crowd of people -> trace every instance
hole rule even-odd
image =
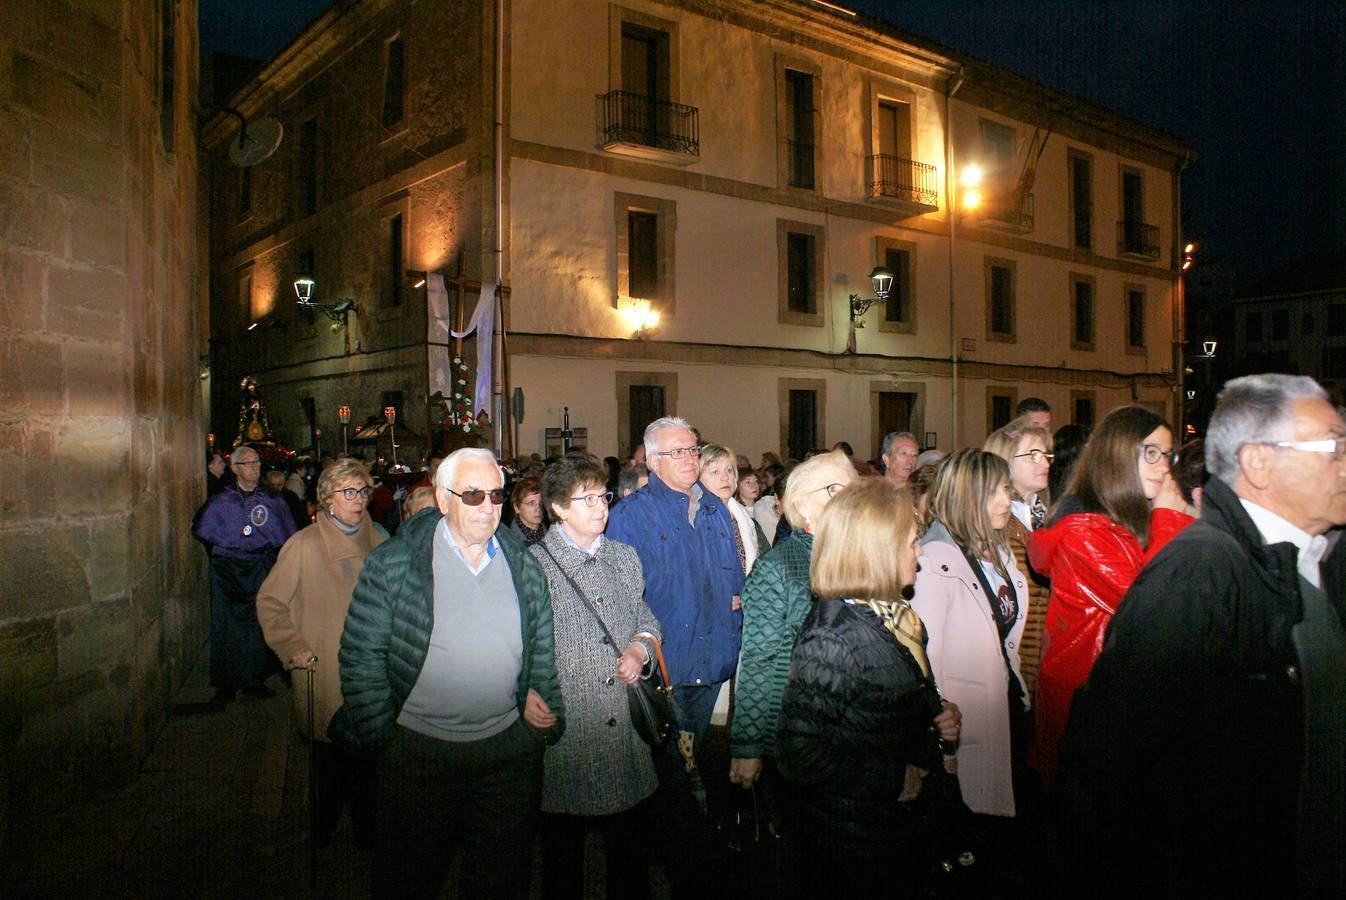
[[[1346,894],[1346,561],[1337,538],[1346,520],[1346,423],[1319,386],[1306,377],[1261,374],[1226,384],[1204,439],[1179,448],[1168,422],[1142,405],[1115,408],[1095,428],[1051,427],[1051,408],[1032,398],[979,448],[924,449],[911,432],[886,434],[874,461],[859,459],[845,441],[791,461],[764,452],[756,464],[676,416],[652,421],[630,460],[578,452],[500,462],[487,450],[465,449],[432,461],[385,528],[370,512],[377,486],[363,462],[343,457],[320,469],[307,507],[281,471],[262,479],[256,449],[235,449],[194,529],[211,550],[212,676],[219,708],[239,691],[266,696],[265,677],[282,664],[293,675],[296,721],[318,748],[316,841],[328,841],[348,805],[357,842],[371,849],[376,896],[437,896],[461,848],[460,896],[527,897],[535,840],[541,847],[543,897],[584,897],[586,834],[602,836],[608,897],[649,897],[651,864],[665,865],[675,893],[717,894],[709,848],[718,824],[704,802],[707,778],[750,792],[782,843],[757,892],[781,896],[936,895],[963,866],[977,870],[975,897],[1196,896],[1238,874],[1234,895],[1339,897]],[[671,685],[672,737],[653,748],[636,732],[628,691],[663,672]],[[727,771],[706,771],[713,729],[728,741]]]

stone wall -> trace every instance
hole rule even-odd
[[[168,701],[202,646],[208,627],[203,554],[189,535],[190,521],[205,492],[199,361],[203,346],[197,298],[195,125],[190,104],[197,81],[196,1],[165,4],[101,0],[0,0],[0,220],[0,380],[8,400],[0,408],[0,841],[23,833],[23,822],[75,793],[112,784],[132,773],[161,725]]]

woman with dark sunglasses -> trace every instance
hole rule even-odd
[[[1182,511],[1185,504],[1171,471],[1173,433],[1159,415],[1141,406],[1126,406],[1113,411],[1093,430],[1061,499],[1056,502],[1049,526],[1034,532],[1028,540],[1029,563],[1052,582],[1035,700],[1036,762],[1044,787],[1054,787],[1058,746],[1076,688],[1085,681],[1102,647],[1105,631],[1120,601],[1145,563],[1194,519]]]

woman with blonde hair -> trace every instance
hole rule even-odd
[[[793,649],[781,707],[776,753],[784,789],[783,805],[787,857],[798,866],[790,882],[800,896],[890,896],[897,890],[919,894],[923,877],[924,820],[912,805],[922,792],[925,777],[942,765],[943,746],[958,742],[960,714],[955,704],[942,702],[932,677],[921,619],[902,596],[914,580],[919,547],[911,500],[905,490],[887,479],[861,479],[838,492],[816,518],[810,584],[818,599],[808,612]]]
[[[808,581],[814,529],[818,516],[836,493],[856,480],[855,470],[843,452],[835,451],[814,457],[797,467],[788,479],[782,505],[792,533],[762,557],[745,583],[743,598],[744,619],[739,670],[737,675],[731,736],[731,781],[750,789],[765,769],[772,770],[780,699],[789,673],[790,653],[799,629],[813,604]]]
[[[739,501],[736,496],[739,478],[735,455],[730,448],[717,444],[709,443],[702,446],[699,462],[699,481],[726,505],[734,521],[736,549],[741,567],[745,576],[750,572],[758,557],[768,549],[766,538],[748,510]]]
[[[1000,817],[1015,817],[1012,736],[1020,733],[1029,701],[1019,670],[1018,644],[1023,630],[1027,590],[1026,577],[1017,569],[1004,534],[1010,515],[1009,465],[998,456],[978,449],[963,449],[952,453],[940,463],[930,494],[930,524],[921,542],[926,559],[918,575],[912,604],[928,628],[930,665],[947,698],[958,704],[964,715],[964,732],[956,762],[964,800],[974,813]]]
[[[1046,578],[1033,572],[1027,560],[1027,542],[1030,534],[1046,524],[1045,498],[1053,460],[1051,432],[1023,415],[991,434],[983,445],[983,450],[993,453],[1005,460],[1010,470],[1010,515],[1005,534],[1017,568],[1027,578],[1028,596],[1023,633],[1019,643],[1020,673],[1030,701],[1035,690],[1049,587]]]
[[[316,491],[319,510],[313,526],[295,533],[281,549],[277,561],[256,595],[257,614],[266,642],[292,672],[294,714],[302,734],[316,743],[317,810],[315,839],[321,846],[331,841],[345,803],[350,802],[356,842],[373,841],[374,762],[351,756],[329,741],[326,728],[343,701],[338,668],[338,648],[351,596],[367,555],[389,536],[382,526],[372,522],[366,510],[372,490],[372,478],[362,462],[345,456],[328,466],[320,475]],[[307,673],[300,671],[314,666],[312,719],[315,732],[309,733]]]

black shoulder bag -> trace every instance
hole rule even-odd
[[[652,747],[660,748],[669,740],[674,730],[674,719],[671,701],[672,693],[659,640],[650,632],[642,631],[633,636],[647,639],[653,648],[656,664],[650,674],[627,686],[629,710],[632,723],[640,737]],[[546,552],[568,583],[596,620],[619,660],[625,645],[619,644],[582,590],[544,543],[538,545]]]

